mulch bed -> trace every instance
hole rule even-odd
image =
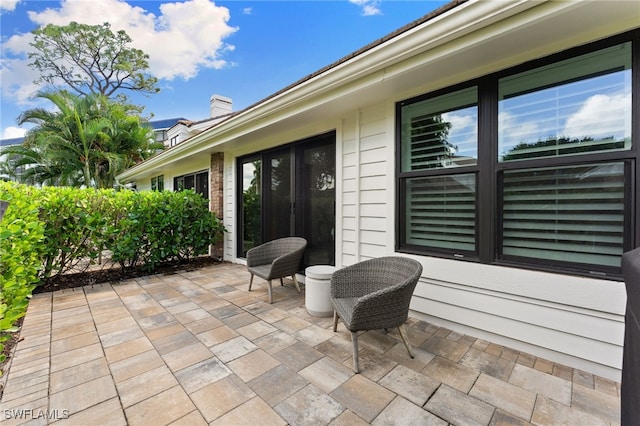
[[[33,292],[35,294],[85,286],[85,285],[105,283],[108,282],[114,283],[133,278],[142,277],[154,274],[172,274],[181,271],[189,271],[196,270],[205,266],[222,263],[222,261],[209,256],[203,256],[192,259],[186,263],[170,263],[157,266],[153,273],[141,267],[129,268],[125,270],[118,268],[103,269],[79,273],[67,274],[48,280],[40,284]],[[1,398],[4,385],[8,371],[5,371],[5,367],[9,365],[11,356],[16,345],[20,340],[19,333],[14,333],[8,341],[4,342],[4,348],[3,352],[7,357],[3,363],[0,363],[0,372],[2,372],[2,376],[0,376],[0,396]],[[20,327],[22,323],[21,318],[16,326]]]
[[[154,271],[150,272],[142,267],[134,267],[124,270],[118,267],[75,273],[65,274],[48,280],[42,283],[34,290],[33,294],[48,292],[94,284],[109,282],[116,282],[133,278],[142,277],[155,274],[171,274],[180,271],[188,271],[197,269],[209,265],[221,263],[218,259],[208,256],[202,256],[191,259],[188,263],[170,263],[158,265]]]

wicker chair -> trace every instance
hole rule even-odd
[[[384,257],[368,260],[340,269],[333,274],[331,280],[331,299],[334,306],[334,333],[337,329],[338,318],[341,318],[347,329],[351,332],[353,348],[353,363],[355,372],[359,374],[358,341],[358,331],[383,329],[398,327],[401,337],[410,356],[414,357],[404,328],[404,324],[408,317],[409,305],[415,287],[422,272],[422,265],[414,260],[402,257]]]
[[[268,290],[269,304],[273,303],[272,288],[272,280],[279,278],[282,286],[283,284],[282,278],[288,276],[292,277],[298,293],[300,293],[300,288],[296,276],[307,242],[304,238],[296,237],[288,237],[270,241],[249,250],[246,255],[248,271],[251,275],[249,286],[249,292],[251,290],[254,274],[268,281]]]

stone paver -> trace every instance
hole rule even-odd
[[[366,421],[371,422],[394,398],[395,394],[379,384],[372,381],[358,373],[330,394],[334,399],[360,416]]]
[[[450,423],[462,425],[487,425],[493,415],[494,407],[489,404],[442,384],[424,408]]]
[[[211,422],[254,397],[255,393],[246,385],[236,377],[232,376],[227,376],[208,385],[198,390],[191,394],[191,398],[198,408],[203,417],[207,422]]]
[[[469,393],[469,395],[488,403],[507,412],[512,413],[521,418],[526,419],[530,419],[536,400],[536,394],[532,392],[510,384],[483,373],[480,376]]]
[[[439,418],[433,414],[414,404],[401,397],[396,397],[372,423],[374,426],[381,425],[400,425],[423,426],[447,426],[447,422]]]
[[[291,425],[316,424],[327,424],[337,417],[344,411],[344,407],[334,399],[314,386],[310,384],[274,407],[275,411]]]
[[[564,424],[612,425],[620,423],[619,383],[410,317],[406,325],[416,358],[409,357],[396,330],[361,332],[359,349],[361,374],[352,373],[351,334],[340,325],[334,334],[331,319],[310,316],[304,307],[304,289],[299,295],[289,280],[274,289],[274,304],[266,304],[266,283],[260,283],[249,293],[247,267],[225,263],[194,270],[34,295],[22,325],[21,338],[12,357],[0,402],[2,425],[227,425],[250,424],[277,425],[434,425],[459,424],[497,425]]]
[[[518,365],[516,365],[510,378],[509,382],[522,388],[529,389],[546,397],[554,400],[568,406],[571,404],[571,382],[539,371],[534,369]]]

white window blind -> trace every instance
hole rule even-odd
[[[503,232],[502,251],[506,255],[607,266],[619,267],[623,248],[624,216],[624,168],[623,162],[566,167],[504,171],[503,208]]]
[[[465,174],[408,179],[407,183],[406,212],[407,212],[406,227],[407,243],[436,248],[472,252],[476,251],[476,179],[475,174]]]

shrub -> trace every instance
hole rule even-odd
[[[224,227],[215,215],[209,211],[207,201],[193,191],[171,192],[167,191],[134,193],[119,200],[117,211],[121,213],[117,218],[114,227],[116,231],[107,248],[112,251],[112,258],[124,268],[135,265],[143,258],[145,268],[152,271],[158,264],[170,261],[187,262],[193,257],[207,253],[210,245],[217,243],[224,231]]]
[[[17,331],[15,324],[26,312],[28,301],[38,281],[38,271],[41,266],[41,259],[45,246],[43,242],[45,225],[39,219],[38,192],[35,188],[8,182],[0,182],[0,199],[10,202],[0,226],[0,363],[4,361],[4,344],[8,339],[11,333]]]
[[[45,224],[46,251],[43,260],[42,279],[72,271],[82,272],[95,262],[105,248],[107,225],[112,214],[109,200],[117,194],[112,190],[79,189],[66,187],[47,187],[42,189],[40,198],[41,210],[40,218]]]
[[[99,260],[105,250],[109,252],[113,261],[124,269],[140,265],[152,272],[159,264],[174,261],[185,262],[198,255],[206,254],[210,245],[216,243],[224,231],[222,224],[208,209],[208,202],[193,191],[172,192],[168,191],[159,192],[151,191],[142,192],[48,187],[41,190],[40,198],[41,210],[40,218],[45,224],[46,249],[43,257],[42,280],[72,271],[82,272]]]

